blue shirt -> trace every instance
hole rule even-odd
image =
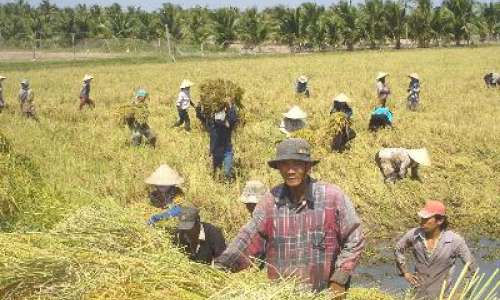
[[[236,109],[233,104],[227,113],[224,121],[207,120],[201,113],[196,115],[202,122],[206,124],[207,129],[210,134],[210,151],[213,155],[222,151],[223,152],[229,147],[231,147],[231,140],[232,132],[236,124],[237,120],[237,113]]]
[[[179,205],[173,205],[171,208],[162,213],[155,214],[149,218],[151,219],[148,220],[148,224],[154,224],[159,221],[163,219],[175,217],[179,215],[181,210]]]
[[[387,116],[387,118],[392,124],[393,119],[393,115],[389,109],[385,107],[377,107],[372,114],[373,115],[383,115]]]

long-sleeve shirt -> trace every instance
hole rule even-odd
[[[30,88],[25,89],[21,88],[19,94],[19,99],[21,107],[23,112],[30,112],[34,106],[34,94]]]
[[[284,118],[280,125],[280,131],[288,136],[291,136],[291,133],[300,129],[301,129],[306,126],[306,123],[301,119],[296,119]]]
[[[212,155],[218,155],[223,152],[229,147],[231,147],[231,138],[234,127],[235,128],[238,118],[236,109],[234,105],[231,105],[230,109],[225,114],[224,120],[208,120],[201,112],[197,112],[197,116],[206,126],[210,134],[210,151]]]
[[[409,90],[408,100],[410,101],[414,101],[418,102],[419,101],[420,87],[420,83],[415,81],[410,83],[409,86],[408,90]]]
[[[389,94],[391,93],[390,89],[383,83],[381,81],[377,81],[376,85],[377,91],[377,92],[379,99],[387,99]]]
[[[463,238],[450,230],[446,230],[441,233],[441,237],[433,253],[429,257],[425,241],[424,235],[419,228],[414,228],[409,231],[398,241],[395,251],[397,266],[401,275],[405,273],[413,273],[409,269],[406,262],[405,251],[411,249],[415,262],[415,271],[422,282],[416,288],[416,298],[434,299],[438,298],[444,281],[447,280],[447,293],[453,284],[450,280],[455,270],[455,264],[458,258],[464,263],[472,263],[469,267],[467,277],[470,278],[477,268],[475,260],[470,251]]]
[[[326,289],[331,281],[344,285],[348,282],[359,260],[364,244],[364,239],[360,226],[360,221],[350,200],[337,186],[327,183],[321,182],[311,178],[306,189],[305,199],[300,204],[296,204],[290,199],[288,188],[283,184],[271,189],[257,205],[252,217],[247,224],[242,227],[238,235],[216,262],[234,271],[238,271],[249,267],[252,259],[261,253],[266,253],[268,277],[273,280],[277,280],[282,277],[298,276],[304,288],[316,291]]]
[[[198,239],[197,241],[191,241],[186,233],[181,231],[177,231],[174,237],[174,243],[184,248],[190,259],[200,263],[211,264],[215,258],[219,256],[226,248],[226,244],[221,229],[209,223],[202,222]]]
[[[418,164],[413,162],[405,148],[384,148],[379,151],[378,156],[380,159],[381,166],[385,176],[387,176],[394,172],[398,172],[399,178],[405,178],[408,168],[412,168],[412,175],[416,176],[417,174]]]
[[[181,91],[176,102],[176,106],[181,109],[184,110],[188,109],[190,107],[191,103],[190,93],[186,91],[182,90]]]
[[[87,99],[89,99],[90,95],[90,82],[86,81],[88,82],[84,82],[80,93],[80,98]]]
[[[386,116],[388,121],[391,123],[393,122],[393,115],[391,111],[388,108],[384,107],[378,107],[373,111],[372,115],[384,115]]]

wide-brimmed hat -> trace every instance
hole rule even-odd
[[[1,75],[0,76],[0,80],[6,79],[6,77]]]
[[[431,164],[430,156],[426,148],[423,148],[419,149],[408,149],[407,152],[411,159],[418,163],[426,166],[430,166]]]
[[[199,220],[200,219],[199,210],[199,209],[193,206],[188,206],[184,207],[181,207],[179,216],[178,217],[179,220],[177,228],[179,230],[188,230],[192,229],[195,224],[195,222]]]
[[[344,93],[340,93],[340,94],[334,97],[333,101],[347,103],[351,102],[351,101]]]
[[[301,75],[298,79],[299,82],[302,83],[307,83],[308,79],[305,75]]]
[[[421,80],[420,79],[417,73],[412,73],[408,75],[410,76],[408,77],[413,78],[417,80]]]
[[[23,86],[24,85],[29,86],[29,80],[25,79],[21,79],[20,82]]]
[[[169,186],[183,184],[184,180],[179,173],[166,164],[161,164],[145,181],[146,184],[162,186]]]
[[[376,78],[378,80],[385,77],[389,75],[389,73],[381,72],[379,72]]]
[[[279,168],[279,162],[286,160],[297,160],[316,165],[320,161],[315,159],[311,158],[310,149],[309,143],[302,139],[293,138],[282,141],[278,146],[276,152],[276,157],[274,160],[268,161],[268,165],[272,168],[277,169]]]
[[[257,203],[261,200],[264,195],[266,191],[265,185],[262,182],[254,180],[251,180],[247,182],[239,199],[241,203]]]
[[[446,210],[444,204],[438,201],[433,200],[426,203],[424,209],[421,210],[418,214],[420,217],[426,219],[432,217],[436,215],[445,216],[446,214]]]
[[[187,88],[193,85],[194,83],[188,80],[184,79],[181,84],[180,87],[182,89]]]
[[[307,116],[308,115],[297,106],[293,106],[287,113],[283,113],[283,116],[290,119],[305,119]]]
[[[87,81],[93,79],[94,77],[90,75],[86,74],[83,79],[83,81]]]

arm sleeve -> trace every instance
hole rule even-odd
[[[464,238],[460,238],[459,246],[457,250],[457,254],[458,256],[464,264],[469,263],[470,263],[466,277],[467,280],[471,279],[474,273],[477,269],[477,265],[475,260],[469,248],[465,242]]]
[[[412,246],[412,238],[414,234],[414,233],[413,229],[407,233],[397,242],[394,253],[396,261],[396,265],[399,271],[400,275],[402,275],[405,273],[410,273],[410,271],[407,266],[406,261],[405,253],[407,249],[411,246]]]
[[[233,241],[229,244],[227,248],[215,261],[215,263],[219,264],[235,272],[248,268],[251,264],[251,261],[259,254],[265,252],[265,239],[266,233],[265,202],[263,199],[257,206],[252,217],[241,229],[239,233]]]
[[[360,225],[360,221],[352,203],[347,195],[343,195],[341,201],[339,216],[341,240],[341,246],[340,253],[337,258],[335,264],[335,270],[331,276],[330,280],[339,284],[343,285],[347,284],[348,281],[360,259],[362,251],[365,245],[365,240]]]
[[[232,129],[236,124],[237,120],[237,113],[236,109],[234,105],[231,105],[231,107],[228,114],[228,119],[229,125]]]
[[[412,93],[419,93],[420,91],[420,85],[421,84],[417,83],[413,85],[412,90],[411,88]]]
[[[180,206],[178,205],[174,205],[168,210],[162,213],[156,214],[150,217],[150,218],[148,221],[149,224],[153,224],[163,219],[167,218],[171,218],[179,215],[180,213]]]

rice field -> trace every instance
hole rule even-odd
[[[500,236],[500,125],[495,121],[500,112],[500,89],[485,89],[483,78],[485,73],[500,69],[498,47],[300,55],[294,56],[180,61],[176,63],[112,64],[96,63],[34,67],[0,63],[0,74],[7,77],[3,94],[10,108],[0,113],[0,130],[10,146],[8,151],[0,147],[0,272],[0,297],[7,299],[137,299],[143,297],[178,299],[320,299],[329,295],[297,294],[292,281],[281,285],[269,284],[263,275],[252,271],[232,275],[188,262],[169,242],[169,235],[176,221],[166,221],[154,230],[146,226],[147,217],[159,211],[149,205],[147,189],[143,181],[160,163],[166,163],[178,170],[185,179],[186,201],[200,206],[202,219],[222,227],[227,241],[231,240],[250,215],[236,199],[247,180],[258,179],[270,187],[280,183],[279,173],[267,167],[266,161],[273,157],[276,145],[283,137],[278,129],[283,113],[296,104],[308,113],[307,126],[318,129],[328,114],[333,96],[344,91],[353,101],[354,125],[357,135],[349,150],[339,154],[316,147],[311,154],[322,161],[313,169],[312,176],[338,185],[351,197],[361,217],[363,230],[373,248],[382,239],[395,239],[418,222],[416,213],[427,199],[438,199],[448,205],[452,229],[469,238],[484,237],[498,240]],[[245,124],[238,128],[233,138],[237,179],[232,185],[212,180],[208,152],[208,137],[190,109],[193,130],[189,133],[171,127],[177,119],[175,104],[179,83],[185,78],[193,81],[192,96],[194,103],[199,99],[197,85],[210,78],[229,79],[244,88]],[[434,166],[420,169],[422,183],[406,179],[393,186],[385,186],[373,158],[381,147],[428,148]],[[135,91],[141,87],[150,92],[150,125],[158,135],[157,148],[129,147],[130,131],[119,121],[119,107],[132,101]],[[395,116],[394,129],[372,133],[367,130],[369,115],[376,104],[375,77],[379,70],[390,73],[387,82],[392,91],[388,104]],[[41,123],[21,118],[17,97],[21,77],[30,79]],[[405,109],[408,73],[417,72],[421,79],[421,106],[416,113]],[[94,75],[90,97],[96,101],[96,109],[78,110],[81,81],[85,73]],[[293,94],[294,79],[303,74],[310,77],[311,99],[298,98]],[[392,299],[376,289],[352,289],[351,299]]]

